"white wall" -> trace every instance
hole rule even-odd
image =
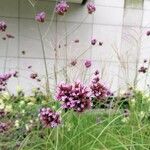
[[[61,43],[61,48],[58,48],[58,70],[61,70],[66,64],[66,51],[67,53],[68,64],[73,59],[79,56],[83,52],[88,49],[86,53],[79,59],[79,64],[75,67],[68,67],[68,74],[71,80],[83,77],[83,72],[87,74],[87,78],[91,77],[91,73],[94,69],[98,69],[101,71],[104,82],[114,90],[125,87],[127,82],[132,85],[135,74],[136,60],[136,55],[141,49],[141,61],[145,58],[149,58],[149,47],[148,45],[150,38],[144,35],[150,25],[149,22],[150,12],[149,1],[145,0],[144,6],[144,10],[137,6],[137,8],[128,7],[124,9],[124,0],[95,0],[97,10],[94,15],[88,15],[86,7],[78,4],[70,4],[70,10],[65,17],[53,17],[53,11],[55,3],[48,0],[45,1],[40,1],[35,5],[36,11],[46,11],[48,15],[46,22],[40,26],[43,35],[46,35],[44,40],[45,48],[51,83],[50,86],[53,87],[54,83],[54,64],[55,55],[53,47],[56,45],[56,38],[58,41],[62,39]],[[30,71],[26,68],[30,65],[33,66],[32,70],[39,73],[42,79],[45,72],[41,46],[37,24],[34,20],[34,12],[32,7],[28,0],[0,0],[0,19],[6,21],[8,25],[8,29],[7,32],[14,35],[16,39],[5,40],[7,41],[0,40],[0,71],[4,73],[4,70],[19,70],[20,74],[19,78],[15,80],[11,80],[9,84],[9,90],[14,91],[17,84],[19,84],[24,88],[26,92],[29,92],[32,87],[37,87],[37,83],[30,80]],[[125,72],[119,61],[113,47],[115,47],[123,57],[123,61],[127,62],[129,70]],[[91,70],[86,72],[83,63],[85,59],[93,59],[93,66]],[[90,39],[94,37],[103,42],[103,46],[101,47],[97,45],[89,48],[90,44]],[[140,48],[134,47],[131,38],[133,34],[136,39],[140,37],[139,42]],[[58,74],[58,81],[65,80],[63,71]],[[79,38],[80,43],[75,45],[72,41]],[[66,38],[63,36],[67,33],[72,33]],[[21,51],[26,51],[26,55],[22,55]],[[63,45],[67,42],[67,48]],[[54,19],[50,25],[50,20]],[[3,37],[2,33],[0,36]],[[50,44],[51,40],[52,47]]]

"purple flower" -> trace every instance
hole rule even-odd
[[[9,128],[9,125],[6,123],[0,122],[0,133],[6,132]]]
[[[150,31],[147,31],[146,35],[149,36],[150,36]]]
[[[86,68],[90,68],[92,64],[91,61],[92,60],[86,60],[85,62],[85,66]]]
[[[91,41],[91,44],[94,45],[95,45],[97,41],[94,37]]]
[[[6,30],[7,26],[5,22],[4,21],[0,21],[0,31],[4,32]]]
[[[103,44],[103,42],[99,42],[99,46],[102,46]]]
[[[71,109],[77,112],[82,112],[91,107],[91,103],[90,92],[87,87],[80,83],[81,82],[76,82],[73,84],[68,84],[62,83],[58,86],[56,96],[57,100],[61,101],[62,103],[62,108],[65,109],[69,109],[69,110]]]
[[[17,78],[18,77],[18,73],[20,72],[16,71],[12,74],[13,76],[13,77]]]
[[[55,9],[56,13],[60,15],[64,15],[68,10],[69,9],[69,5],[65,2],[67,1],[62,0],[61,1],[57,3]]]
[[[94,74],[95,75],[99,75],[99,71],[97,69]]]
[[[137,71],[140,73],[146,73],[148,70],[148,68],[143,66]]]
[[[101,83],[99,76],[99,73],[96,73],[98,71],[96,71],[93,78],[91,82],[91,86],[90,87],[92,95],[92,97],[97,98],[95,99],[101,100],[111,95],[111,93],[108,89],[108,88],[105,87],[103,83],[102,85],[102,81]]]
[[[45,127],[48,127],[52,128],[58,126],[61,122],[59,113],[56,112],[49,108],[42,108],[40,111],[39,116],[40,120]]]
[[[4,117],[6,114],[5,110],[4,109],[0,109],[0,117]]]
[[[29,64],[28,69],[31,69],[33,67],[30,65]]]
[[[0,91],[5,91],[6,86],[8,81],[12,76],[12,74],[10,73],[3,73],[5,74],[0,74]]]
[[[147,59],[143,59],[145,60],[142,62],[147,63]]]
[[[74,66],[78,63],[76,62],[78,61],[74,60],[72,62],[71,60],[71,65]]]
[[[79,43],[80,42],[79,39],[74,40],[75,43]]]
[[[36,21],[44,23],[42,22],[44,22],[46,17],[46,13],[44,12],[40,12],[36,14],[35,19]]]
[[[30,76],[31,79],[36,79],[38,76],[38,74],[36,73],[32,73]]]
[[[96,11],[96,8],[94,3],[93,2],[89,2],[87,5],[88,13],[91,14]]]

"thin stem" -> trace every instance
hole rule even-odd
[[[48,69],[46,59],[46,55],[45,51],[44,44],[43,40],[42,35],[39,24],[40,23],[36,22],[38,27],[38,29],[40,36],[40,40],[42,49],[44,64],[46,76],[46,91],[48,98],[50,95],[50,89],[49,84],[50,86],[49,82]],[[28,0],[32,6],[34,11],[35,16],[36,15],[35,4],[37,3],[33,4],[30,0]]]
[[[55,55],[54,68],[54,73],[55,81],[55,85],[57,85],[57,67],[58,61],[57,56],[58,58],[57,49],[57,15],[56,17],[56,33],[55,46],[54,51]]]
[[[149,74],[149,72],[147,71],[145,79],[144,88],[145,90],[147,86],[147,81]],[[149,59],[147,70],[149,70],[150,66],[150,61]]]
[[[46,56],[45,51],[44,44],[41,32],[40,28],[39,23],[37,23],[38,25],[38,30],[40,35],[40,39],[42,48],[43,57],[45,69],[46,77],[46,90],[48,97],[50,93],[49,80],[48,73],[48,69],[46,60]]]
[[[56,145],[55,150],[58,150],[58,130],[59,128],[57,126],[56,133]]]
[[[65,53],[66,65],[65,63],[66,68],[65,72],[66,84],[68,81],[68,66],[67,62],[68,58],[68,40],[67,42],[68,39],[66,35],[66,55]],[[65,21],[65,29],[67,35],[67,25]]]
[[[4,74],[6,72],[6,68],[8,55],[9,42],[9,38],[7,42],[5,57],[4,66]]]

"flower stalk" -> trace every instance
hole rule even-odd
[[[40,40],[42,49],[43,57],[44,64],[46,77],[46,90],[47,96],[50,96],[50,89],[49,84],[50,86],[49,82],[48,69],[46,60],[46,56],[45,51],[44,44],[41,32],[40,28],[39,23],[37,23],[38,27],[38,29],[40,36]]]

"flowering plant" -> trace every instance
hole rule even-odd
[[[62,102],[62,108],[65,109],[73,109],[74,111],[81,112],[85,111],[85,110],[90,108],[91,106],[91,102],[90,93],[87,87],[85,86],[80,82],[76,82],[73,84],[68,84],[62,83],[58,86],[56,95],[56,99]]]

